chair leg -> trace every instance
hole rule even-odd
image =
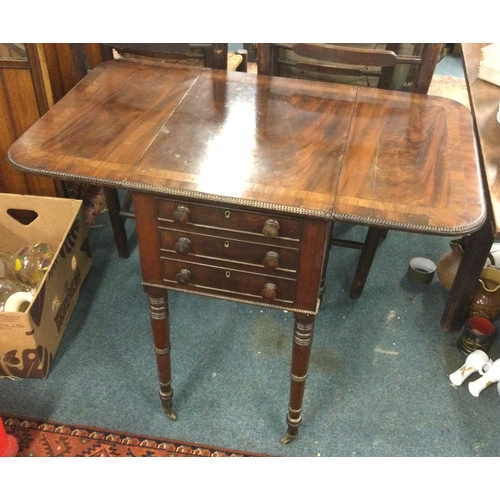
[[[323,264],[322,274],[320,284],[319,299],[321,302],[326,288],[326,276],[328,265],[330,251],[331,247],[331,243],[330,243],[326,252],[325,253],[325,258]],[[330,242],[332,241],[333,226],[335,225],[331,221],[329,225],[328,232],[327,241]]]
[[[116,245],[119,257],[124,258],[128,258],[130,254],[128,246],[128,242],[124,224],[124,220],[120,213],[120,202],[117,189],[105,187],[103,190],[107,206]]]
[[[380,240],[386,230],[377,228],[369,227],[367,234],[361,253],[349,293],[349,297],[356,299],[361,295],[373,261]]]
[[[494,224],[489,218],[479,230],[470,235],[456,275],[453,282],[441,319],[441,327],[444,332],[451,332],[460,330],[467,318],[468,310],[473,298],[475,290],[479,282],[479,278],[492,245],[494,241]]]

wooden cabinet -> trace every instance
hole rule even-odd
[[[21,172],[10,165],[7,158],[8,151],[12,143],[18,138],[56,102],[66,94],[79,80],[72,61],[70,44],[44,44],[32,43],[26,44],[0,43],[0,192],[49,196],[62,196],[62,182],[43,176]],[[85,44],[93,65],[99,63],[98,44]]]
[[[59,183],[49,178],[31,174],[23,173],[13,168],[8,162],[7,155],[10,145],[49,109],[53,101],[41,44],[10,44],[2,43],[0,47],[0,192],[9,193],[55,196],[61,193]]]

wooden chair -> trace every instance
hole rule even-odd
[[[439,60],[443,44],[317,44],[301,43],[297,44],[277,43],[275,44],[257,44],[257,71],[261,74],[334,82],[352,85],[360,85],[425,94],[427,93],[436,65]],[[386,236],[387,230],[368,227],[367,235],[363,242],[335,238],[331,239],[331,245],[360,249],[361,253],[349,292],[350,297],[357,298],[361,295],[379,243]]]
[[[228,54],[228,44],[200,43],[175,43],[171,44],[163,43],[112,43],[110,44],[99,44],[102,61],[110,60],[121,57],[140,59],[152,59],[168,63],[178,63],[188,65],[197,65],[210,68],[226,70],[247,71],[247,62],[246,51],[242,50],[232,54]],[[126,219],[134,219],[131,194],[127,192],[122,200],[117,189],[113,188],[103,188],[104,194],[119,257],[127,258],[130,254],[125,226]],[[70,47],[77,80],[82,79],[90,69],[87,44],[73,43]]]

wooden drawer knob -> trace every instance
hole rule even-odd
[[[277,221],[272,219],[268,219],[265,223],[262,229],[262,234],[265,236],[272,237],[276,237],[279,235],[279,231],[280,227],[278,222]]]
[[[182,224],[186,224],[189,220],[189,218],[190,212],[188,208],[184,206],[178,206],[174,212],[173,213],[172,217],[174,222]]]
[[[184,237],[180,237],[176,243],[175,242],[174,248],[177,253],[184,254],[189,254],[191,251],[192,244],[190,240],[189,239]]]
[[[273,251],[268,251],[270,252],[267,252],[262,262],[265,268],[270,270],[274,270],[278,268],[279,266],[279,254]]]
[[[276,295],[277,289],[276,285],[272,283],[266,283],[262,289],[261,291],[261,295],[264,299],[269,301],[273,301],[276,299]]]
[[[191,272],[187,269],[181,269],[176,275],[176,281],[180,284],[186,285],[190,283],[192,277]]]

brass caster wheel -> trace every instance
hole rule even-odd
[[[295,440],[296,436],[292,436],[288,434],[281,439],[281,444],[286,445],[291,443],[291,442]]]
[[[163,408],[163,410],[170,420],[175,421],[177,420],[177,416],[176,415],[172,410],[168,410],[165,408]]]

